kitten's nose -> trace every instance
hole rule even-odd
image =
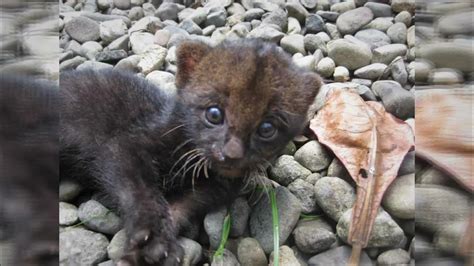
[[[234,136],[232,136],[227,142],[224,146],[223,151],[223,152],[226,157],[226,158],[233,159],[239,159],[243,158],[244,154],[244,149],[242,141],[238,138]]]

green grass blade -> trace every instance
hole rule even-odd
[[[223,255],[226,243],[227,242],[230,231],[231,225],[231,221],[230,214],[227,214],[224,219],[223,226],[223,228],[221,236],[221,240],[218,248],[214,254],[213,259],[214,260],[222,256]]]
[[[273,264],[274,266],[278,266],[279,264],[279,224],[278,209],[277,205],[275,189],[272,187],[269,191],[272,210],[272,215],[273,233],[274,253],[273,260]]]

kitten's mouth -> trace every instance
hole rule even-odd
[[[223,177],[228,178],[233,178],[242,177],[244,171],[241,169],[237,167],[228,165],[224,165],[220,164],[222,165],[213,165],[213,170]]]

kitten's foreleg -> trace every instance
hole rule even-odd
[[[177,231],[172,222],[168,203],[161,192],[154,185],[147,182],[144,176],[152,174],[152,169],[143,158],[143,154],[134,154],[132,151],[137,149],[128,149],[122,145],[108,144],[104,149],[101,155],[96,159],[99,179],[103,189],[118,205],[119,213],[122,218],[128,241],[125,255],[121,261],[121,265],[179,265],[183,252],[176,240]]]

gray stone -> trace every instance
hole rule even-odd
[[[83,189],[81,185],[76,182],[68,180],[61,180],[60,184],[59,185],[59,201],[67,202],[71,201],[77,197]]]
[[[304,54],[306,53],[305,49],[304,40],[304,36],[299,34],[293,34],[284,37],[281,39],[280,44],[283,49],[292,54],[296,53],[300,53]]]
[[[302,24],[304,24],[306,18],[309,14],[309,12],[298,2],[300,1],[290,1],[292,2],[287,2],[285,5],[285,7],[288,12],[288,16],[296,18]]]
[[[311,184],[311,185],[315,185],[317,181],[321,178],[321,174],[317,173],[314,173],[310,174],[310,175],[306,177],[305,181]]]
[[[334,81],[339,82],[344,82],[349,80],[350,79],[350,75],[349,71],[346,67],[342,66],[339,66],[335,68],[334,75]]]
[[[127,31],[127,26],[123,20],[119,19],[115,20],[113,20],[105,21],[100,23],[100,37],[105,44],[106,44],[110,43],[116,39],[125,35],[126,35]]]
[[[284,34],[280,31],[268,25],[262,25],[252,30],[247,36],[249,38],[260,38],[266,41],[277,43],[279,43],[282,38],[283,38]]]
[[[223,255],[217,258],[213,258],[211,265],[212,266],[224,266],[222,265],[231,266],[239,266],[240,264],[234,254],[230,251],[226,249],[224,249]]]
[[[377,79],[381,78],[384,72],[387,68],[387,64],[378,63],[374,63],[361,68],[355,70],[354,75],[361,78],[373,80],[377,80]]]
[[[428,238],[423,235],[417,233],[415,237],[413,238],[411,247],[411,251],[412,255],[417,261],[421,261],[423,259],[431,257],[436,257],[440,256],[440,253],[438,249],[434,247],[433,243]]]
[[[430,232],[435,232],[446,226],[449,226],[457,222],[463,221],[467,219],[471,212],[471,207],[472,203],[469,196],[464,192],[458,189],[451,188],[433,185],[418,185],[415,187],[416,203],[416,221],[415,219],[416,227]]]
[[[111,42],[105,49],[106,50],[120,50],[129,51],[129,42],[130,40],[128,35],[124,35],[124,36],[118,38]]]
[[[294,142],[292,141],[290,141],[286,146],[283,152],[283,154],[290,155],[294,155],[294,154],[296,151],[296,146]]]
[[[298,59],[295,59],[294,62],[297,66],[304,69],[308,71],[313,71],[315,68],[315,57],[312,55],[307,55],[309,56],[305,56]]]
[[[182,247],[184,251],[184,255],[182,259],[182,266],[186,266],[197,265],[201,259],[202,255],[202,249],[201,245],[197,242],[191,239],[180,237],[178,240],[178,244]]]
[[[202,30],[202,35],[205,36],[209,36],[215,31],[216,27],[215,25],[210,25],[208,26],[203,29]]]
[[[202,35],[202,29],[195,23],[193,21],[189,19],[185,19],[180,23],[179,27],[183,29],[190,34]]]
[[[86,61],[80,65],[76,68],[77,70],[90,69],[97,71],[103,69],[112,69],[113,67],[113,65],[105,63],[93,61]]]
[[[316,172],[324,169],[328,167],[331,161],[331,157],[323,146],[319,142],[315,141],[310,141],[297,150],[294,157],[296,161],[302,165],[306,168],[313,172]]]
[[[472,24],[472,19],[474,15],[474,10],[464,10],[460,9],[459,11],[452,12],[439,18],[438,22],[436,23],[437,29],[439,33],[445,36],[462,35],[470,35],[474,32],[474,28]]]
[[[232,220],[230,232],[230,236],[234,237],[238,237],[243,235],[247,226],[250,213],[251,209],[245,198],[239,197],[233,202],[230,208],[230,216]]]
[[[273,166],[270,170],[270,175],[272,179],[281,184],[286,186],[295,180],[300,178],[304,178],[312,173],[307,169],[295,160],[294,156],[287,155],[283,155],[278,158]]]
[[[387,33],[387,34],[390,38],[393,44],[394,43],[398,43],[405,44],[407,41],[407,28],[405,24],[400,22],[397,22],[388,28]]]
[[[435,234],[433,240],[434,245],[437,249],[450,254],[459,254],[459,250],[461,241],[462,241],[465,234],[470,234],[469,227],[468,228],[469,222],[467,218],[466,220],[457,222],[443,227],[438,230]]]
[[[233,2],[227,9],[228,14],[231,15],[237,14],[241,14],[245,13],[245,8],[239,3],[237,3]]]
[[[384,195],[383,202],[384,207],[391,215],[401,219],[415,219],[415,177],[414,173],[406,175],[397,177],[388,188]]]
[[[453,180],[446,174],[439,170],[434,167],[428,167],[428,168],[421,171],[416,174],[416,183],[419,184],[437,185],[446,186],[452,186],[453,184]]]
[[[364,5],[364,6],[370,9],[375,17],[391,17],[392,15],[392,10],[390,5],[382,3],[373,2],[369,2]]]
[[[115,234],[107,247],[107,251],[108,257],[114,261],[119,261],[117,260],[121,259],[124,254],[126,245],[127,243],[127,238],[125,230],[122,229]]]
[[[74,69],[86,61],[85,57],[77,56],[71,59],[67,60],[66,60],[60,63],[59,68],[60,71],[62,71]]]
[[[306,34],[304,37],[304,43],[305,49],[310,53],[312,53],[320,48],[324,56],[328,54],[327,46],[325,42],[322,38],[317,35],[313,34]]]
[[[142,54],[150,48],[150,46],[154,45],[154,35],[150,33],[144,32],[135,32],[130,35],[130,43],[132,51],[136,54]]]
[[[340,2],[332,3],[332,5],[330,7],[330,11],[337,12],[341,14],[347,12],[356,8],[356,7],[353,1],[348,1],[344,2]]]
[[[364,42],[369,45],[372,49],[378,48],[378,47],[390,44],[391,42],[390,38],[383,32],[379,30],[373,29],[366,29],[364,30],[359,31],[353,36],[356,38]]]
[[[115,63],[127,57],[128,55],[126,51],[124,50],[111,50],[107,51],[100,52],[95,56],[95,60],[99,62],[114,63]]]
[[[398,172],[397,176],[400,176],[415,173],[415,151],[411,151],[413,152],[408,152],[404,158]],[[407,122],[408,124],[408,121],[404,121]],[[414,129],[413,132],[415,132]]]
[[[377,265],[383,266],[394,265],[405,265],[409,264],[410,260],[410,256],[409,256],[408,252],[402,249],[398,248],[399,249],[394,249],[386,251],[380,254],[377,259]]]
[[[107,239],[104,235],[80,228],[68,228],[60,233],[59,238],[60,251],[59,256],[59,265],[91,265],[96,264],[106,259],[107,256],[106,249],[109,243]]]
[[[314,188],[313,184],[311,184],[302,179],[298,179],[288,185],[288,188],[293,195],[295,195],[300,201],[302,208],[302,212],[307,214],[310,213],[317,211],[319,209],[316,203],[315,196]]]
[[[238,245],[237,254],[238,259],[242,266],[267,266],[268,262],[265,253],[257,240],[253,238],[248,237],[241,240]]]
[[[262,16],[262,23],[265,24],[272,24],[278,26],[281,31],[285,31],[287,27],[288,21],[287,13],[283,10],[279,9],[272,12],[266,13]]]
[[[125,58],[121,60],[115,65],[114,69],[117,69],[123,71],[127,71],[135,73],[137,73],[139,72],[138,63],[140,62],[141,56],[137,55],[132,55],[132,56]]]
[[[254,7],[263,9],[264,11],[271,12],[280,9],[279,5],[270,1],[264,0],[254,0]]]
[[[331,37],[332,40],[336,40],[341,38],[341,34],[340,34],[336,25],[330,23],[326,23],[326,27],[327,31]]]
[[[224,219],[227,214],[227,212],[226,208],[220,208],[219,210],[209,213],[205,216],[204,223],[204,228],[209,238],[210,247],[213,249],[217,249],[220,243],[221,239],[223,225]]]
[[[393,18],[391,17],[381,17],[373,19],[370,23],[369,23],[362,28],[365,29],[375,29],[380,31],[385,32],[393,25]]]
[[[146,75],[155,70],[157,70],[161,69],[165,62],[165,60],[167,53],[167,49],[159,46],[157,45],[153,45],[147,50],[143,53],[141,54],[141,58],[137,66],[141,73],[145,74]]]
[[[142,18],[133,24],[128,31],[129,35],[135,32],[145,31],[150,33],[154,33],[159,29],[163,28],[163,23],[156,17],[149,16]]]
[[[71,225],[75,224],[78,220],[77,209],[77,207],[71,204],[63,202],[59,202],[59,225],[68,226],[66,225]]]
[[[372,58],[372,53],[368,47],[364,43],[359,43],[353,40],[340,39],[338,40],[330,41],[328,44],[328,52],[329,56],[333,59],[338,66],[345,66],[350,70],[354,70],[369,64]]]
[[[344,35],[347,34],[353,34],[367,24],[373,19],[373,13],[369,8],[365,7],[361,7],[356,9],[348,11],[340,15],[339,16],[336,22],[339,32]]]
[[[393,11],[398,13],[403,11],[407,11],[411,13],[412,14],[416,13],[415,12],[416,5],[415,0],[392,0],[391,2],[391,6],[393,10]]]
[[[408,27],[410,27],[412,23],[412,18],[411,14],[407,11],[403,11],[401,12],[395,16],[394,20],[396,23],[399,22],[403,23]]]
[[[375,220],[372,231],[369,237],[367,247],[396,247],[406,238],[403,231],[387,212],[380,208]],[[352,209],[349,209],[343,214],[338,223],[336,229],[337,229],[337,233],[341,240],[347,243],[347,241],[352,212]]]
[[[115,264],[112,260],[109,260],[102,262],[96,265],[101,266],[115,266]]]
[[[292,266],[299,266],[301,265],[295,255],[292,249],[285,245],[281,246],[280,245],[279,252],[280,256],[279,257],[279,265]],[[273,251],[270,255],[270,261],[269,265],[275,265],[273,261],[274,256],[273,255]]]
[[[312,257],[309,259],[308,264],[310,266],[334,266],[347,265],[349,261],[351,254],[352,249],[348,246],[341,246],[329,250]],[[362,251],[360,257],[360,265],[373,265],[369,257],[365,251]]]
[[[131,8],[129,14],[128,13],[128,18],[132,21],[137,21],[142,18],[144,17],[144,13],[142,8],[137,6]]]
[[[368,79],[353,78],[351,81],[353,83],[359,84],[367,87],[371,87],[372,83],[372,80]]]
[[[404,57],[406,55],[407,51],[407,46],[403,44],[391,44],[383,46],[382,46],[375,49],[373,51],[372,63],[379,63],[390,64],[396,57],[400,56]]]
[[[432,63],[425,60],[421,60],[417,59],[417,61],[410,62],[408,66],[409,74],[410,76],[414,76],[414,80],[418,82],[426,82],[431,71],[434,67]]]
[[[391,65],[390,69],[391,71],[392,78],[403,86],[407,84],[408,79],[408,75],[405,64],[404,60],[401,58],[396,58]]]
[[[204,8],[200,7],[196,9],[186,18],[193,20],[196,24],[200,25],[206,21],[208,11]],[[184,20],[183,18],[182,20]]]
[[[474,61],[474,54],[472,51],[472,44],[458,42],[454,47],[452,42],[436,42],[436,43],[421,45],[417,50],[417,61],[419,58],[423,58],[431,62],[438,68],[451,68],[459,70],[465,72],[474,72],[474,64],[470,63]]]
[[[409,92],[402,88],[400,84],[394,81],[385,80],[381,81],[377,81],[372,84],[372,89],[376,95],[380,97],[386,110],[397,117],[404,120],[411,117],[414,117],[414,112],[415,98],[413,93]]]
[[[113,3],[115,7],[121,9],[125,10],[130,8],[131,4],[131,1],[129,0],[113,0]]]
[[[319,10],[315,13],[319,15],[323,18],[330,22],[336,22],[337,19],[339,15],[339,13],[337,12],[327,11]]]
[[[298,21],[298,20],[292,17],[289,17],[288,19],[287,32],[289,35],[296,34],[301,34],[302,28],[301,30],[301,26]]]
[[[89,200],[79,206],[78,212],[78,216],[82,223],[88,228],[95,231],[107,234],[115,234],[120,230],[121,224],[120,218],[98,202],[94,200]]]
[[[461,72],[453,69],[445,68],[441,68],[443,69],[435,69],[430,72],[428,77],[428,81],[430,84],[437,85],[445,85],[462,84],[464,81],[463,76]]]
[[[332,160],[332,161],[328,168],[327,175],[327,176],[334,177],[338,177],[346,181],[351,179],[351,178],[347,170],[340,160],[336,157]]]
[[[163,21],[168,20],[177,20],[178,18],[178,14],[180,10],[179,6],[175,3],[173,3],[165,2],[160,5],[156,11],[155,15]]]
[[[250,217],[250,230],[251,236],[258,240],[266,254],[270,253],[273,249],[272,218],[271,204],[268,196],[263,196],[254,207]],[[277,209],[278,208],[280,244],[285,243],[297,222],[301,212],[301,206],[299,201],[289,190],[282,186],[275,188],[276,192]]]
[[[333,72],[334,74],[335,66],[335,62],[331,59],[332,58],[326,57],[322,59],[321,59],[317,65],[316,70],[320,75],[327,78],[328,77],[332,76]]]
[[[316,7],[318,1],[316,0],[300,0],[301,4],[308,9],[312,9]]]
[[[157,86],[157,87],[161,88],[165,86],[169,83],[174,83],[175,81],[175,76],[172,74],[168,72],[164,71],[159,71],[155,70],[146,75],[146,79]]]
[[[316,33],[327,30],[326,29],[326,28],[323,18],[316,14],[311,14],[307,16],[305,21],[306,33]]]
[[[255,19],[260,19],[265,12],[263,9],[257,8],[253,8],[248,10],[244,13],[244,21],[251,21]]]
[[[356,196],[355,194],[355,190],[350,184],[343,180],[339,178],[335,177],[323,177],[317,181],[314,187],[316,200],[317,203],[321,208],[329,217],[335,221],[338,221],[345,211],[351,208],[355,201]]]
[[[318,220],[310,220],[308,221],[303,221],[298,223],[293,233],[296,245],[298,249],[308,254],[316,254],[326,250],[330,248],[336,241],[336,235],[332,232],[332,228],[328,224],[324,225]]]
[[[225,25],[227,16],[227,13],[225,9],[220,9],[220,10],[213,12],[207,15],[206,24],[204,24],[208,26],[210,25],[214,25],[217,27],[221,27]]]
[[[81,43],[89,41],[97,41],[100,37],[100,33],[99,24],[93,20],[89,18],[83,16],[79,16],[72,19],[65,23],[64,29],[71,38]]]

